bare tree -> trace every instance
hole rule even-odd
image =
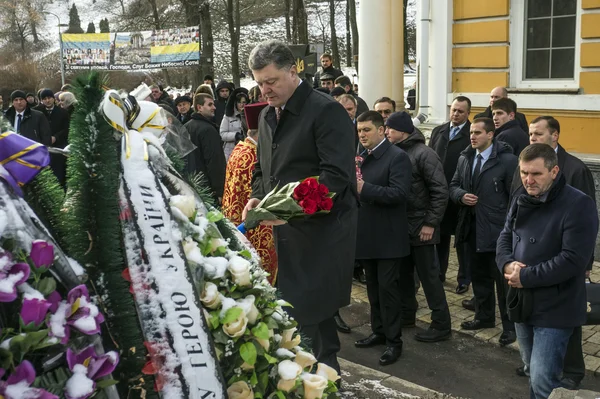
[[[212,28],[212,22],[211,18],[210,5],[208,0],[201,0],[199,9],[200,17],[200,23],[202,39],[202,53],[200,65],[203,74],[214,74],[213,64],[214,66],[214,42]]]
[[[291,8],[290,0],[285,0],[285,21],[286,35],[286,39],[288,43],[292,41],[291,29],[290,18],[290,6]]]
[[[345,19],[346,27],[346,64],[349,68],[352,64],[352,60],[353,50],[351,40],[350,14],[350,9],[348,4],[348,0],[347,0],[346,5]]]
[[[308,35],[307,14],[305,9],[304,0],[293,0],[293,41],[295,44],[299,43],[304,44],[309,44]]]
[[[352,33],[352,43],[353,53],[355,57],[355,67],[358,73],[358,58],[357,58],[359,46],[359,37],[357,23],[356,8],[356,4],[355,0],[347,0],[347,5],[350,10],[350,22]]]
[[[335,22],[336,21],[335,16],[335,11],[336,7],[335,0],[329,0],[329,6],[330,16],[329,14],[331,37],[331,43],[332,55],[334,60],[333,62],[334,66],[340,69],[340,59]]]

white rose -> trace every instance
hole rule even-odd
[[[170,205],[180,210],[188,219],[194,217],[196,210],[196,204],[194,196],[175,195],[170,198]]]
[[[252,265],[247,260],[239,256],[234,256],[229,260],[228,269],[232,275],[234,283],[240,286],[249,286],[252,284],[251,281],[250,266]]]
[[[270,342],[269,339],[262,339],[256,338],[256,341],[266,350],[264,351],[268,351],[270,346]]]
[[[237,300],[238,306],[242,308],[246,314],[248,320],[251,325],[255,324],[259,315],[259,311],[255,305],[255,295],[249,295],[242,299]]]
[[[183,247],[187,260],[193,262],[197,264],[202,264],[202,254],[196,241],[188,239],[183,242]]]
[[[298,364],[290,360],[285,360],[280,362],[278,366],[278,372],[280,379],[278,382],[277,388],[282,391],[289,392],[295,385],[296,380],[298,376],[302,373],[302,367]]]
[[[301,337],[297,334],[294,338],[293,335],[296,331],[296,327],[289,329],[283,331],[281,340],[280,344],[280,348],[291,349],[299,345],[301,341]]]
[[[226,334],[232,338],[236,338],[241,336],[245,333],[247,326],[248,320],[244,312],[242,311],[236,320],[232,321],[231,323],[227,323],[223,325],[223,329]]]
[[[247,371],[249,371],[254,369],[254,365],[251,365],[245,362],[240,366],[242,370]]]
[[[324,391],[328,387],[328,382],[326,378],[321,376],[307,373],[302,375],[304,390],[304,395],[303,399],[318,399],[322,398]]]
[[[252,389],[246,382],[242,381],[238,381],[233,384],[227,389],[228,399],[254,399],[254,393]]]
[[[297,363],[304,369],[313,365],[317,362],[317,359],[310,353],[303,351],[297,351],[295,359],[296,364]]]
[[[325,378],[329,381],[334,382],[341,378],[340,377],[337,371],[331,367],[323,363],[318,363],[316,374]]]
[[[210,282],[206,282],[205,286],[200,299],[204,306],[210,309],[217,309],[221,302],[221,298],[220,294],[216,285]]]
[[[227,241],[223,240],[225,239],[218,238],[214,238],[210,240],[211,249],[210,247],[210,251],[212,252],[214,252],[220,247],[225,247],[225,249],[228,245]]]

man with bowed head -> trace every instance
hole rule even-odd
[[[252,194],[243,212],[242,219],[246,217],[247,211],[257,206],[261,199],[275,187],[315,176],[335,194],[333,208],[329,214],[293,219],[288,222],[262,222],[274,226],[274,236],[279,263],[278,286],[284,299],[295,307],[288,311],[298,321],[301,332],[312,342],[314,353],[319,361],[340,370],[336,355],[340,348],[334,316],[337,311],[350,303],[350,299],[356,239],[357,201],[354,155],[354,129],[345,109],[331,97],[312,89],[309,84],[299,79],[293,53],[283,42],[272,40],[258,44],[251,52],[248,64],[269,106],[262,111],[259,117],[257,159],[253,175]]]

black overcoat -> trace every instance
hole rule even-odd
[[[432,132],[429,145],[438,155],[442,163],[447,184],[449,185],[455,173],[460,155],[463,150],[470,145],[470,125],[472,124],[468,120],[452,141],[449,141],[450,125],[450,121],[435,128]],[[453,235],[456,229],[459,207],[449,200],[440,228],[441,233],[447,235]]]
[[[266,107],[260,114],[256,167],[253,174],[252,197],[261,199],[278,184],[283,185],[313,176],[319,176],[321,182],[336,194],[332,213],[291,220],[287,225],[274,227],[274,234],[279,266],[278,275],[278,287],[284,298],[295,307],[289,311],[301,325],[316,324],[331,317],[340,308],[349,305],[354,263],[357,215],[357,204],[354,137],[354,128],[344,108],[329,96],[314,90],[306,82],[302,82],[286,104],[277,123],[274,107]]]
[[[23,115],[23,119],[20,128],[20,135],[45,145],[47,146],[51,146],[51,139],[52,135],[47,118],[40,112],[28,107],[25,108]],[[13,106],[12,106],[6,111],[5,116],[11,125],[14,123],[16,112]]]
[[[370,154],[365,154],[361,169],[364,184],[360,196],[361,206],[359,210],[356,255],[356,259],[391,259],[404,257],[410,254],[410,246],[407,213],[407,201],[411,190],[412,174],[412,168],[410,159],[407,153],[384,139],[383,143]]]

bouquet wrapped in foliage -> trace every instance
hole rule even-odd
[[[287,221],[292,218],[310,215],[317,213],[328,213],[333,206],[333,198],[336,193],[331,193],[325,185],[320,183],[318,177],[310,177],[300,181],[286,184],[280,188],[276,187],[264,197],[262,201],[254,208],[248,211],[245,221],[240,227],[241,231],[257,227],[261,221],[271,221],[278,220]]]

